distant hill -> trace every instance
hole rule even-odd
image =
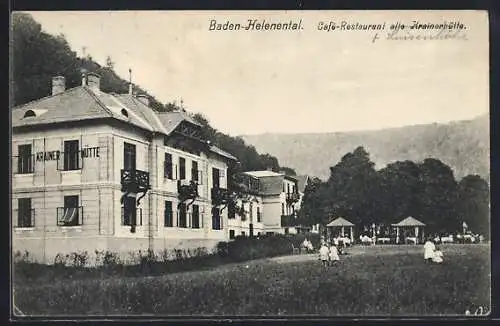
[[[364,146],[378,169],[393,161],[404,160],[420,161],[428,157],[433,157],[441,160],[455,171],[455,177],[459,179],[468,174],[478,174],[489,181],[489,173],[490,169],[489,158],[490,147],[489,142],[489,116],[485,114],[471,120],[453,122],[445,124],[435,124],[417,125],[372,131],[305,134],[271,134],[249,135],[241,136],[247,143],[254,146],[259,152],[268,153],[277,157],[281,164],[293,167],[298,174],[306,174],[319,177],[324,180],[329,177],[329,167],[334,165],[340,160],[342,156],[360,146]]]

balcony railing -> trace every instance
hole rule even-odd
[[[230,201],[231,200],[230,193],[228,189],[217,187],[215,187],[211,189],[211,197],[212,205],[217,206],[223,205],[227,205]]]
[[[74,226],[83,225],[83,206],[77,207],[57,207],[57,226]]]
[[[288,192],[290,193],[286,193],[286,200],[288,204],[292,204],[298,202],[300,198],[300,195],[298,193],[294,192]]]
[[[296,226],[297,224],[296,217],[293,215],[282,215],[281,218],[281,227],[285,227]]]
[[[16,209],[14,210],[13,211],[13,220],[18,222],[15,226],[15,227],[19,228],[23,228],[34,227],[35,225],[35,209],[28,209],[20,210]]]
[[[180,201],[183,202],[190,199],[193,200],[197,198],[198,196],[198,185],[195,181],[179,180],[178,181],[177,185],[178,191],[178,196]]]
[[[139,170],[135,170],[121,169],[121,178],[122,192],[135,193],[147,192],[148,189],[150,189],[149,173],[144,171]]]

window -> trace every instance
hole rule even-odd
[[[191,180],[192,180],[198,183],[199,179],[198,170],[198,163],[196,161],[192,161],[191,174]]]
[[[123,204],[122,225],[128,226],[137,225],[137,214],[136,199],[135,197],[125,196]]]
[[[32,149],[31,144],[27,144],[25,145],[19,145],[18,148],[18,173],[21,174],[33,173],[33,162]]]
[[[80,213],[79,200],[79,196],[75,195],[69,196],[64,196],[64,207],[59,209],[58,210],[58,226],[76,226],[81,224],[80,217],[81,219]]]
[[[80,163],[79,146],[79,141],[77,140],[72,140],[70,141],[64,141],[64,171],[76,170],[81,169]]]
[[[164,221],[164,226],[167,227],[172,227],[173,225],[173,217],[172,202],[170,201],[165,201]]]
[[[183,157],[179,158],[179,179],[181,180],[185,180],[186,178],[186,162],[185,158],[181,158]]]
[[[32,110],[27,110],[24,115],[24,118],[32,117],[36,117],[36,115],[34,111]]]
[[[136,146],[132,144],[124,142],[124,164],[123,166],[125,170],[136,170]]]
[[[186,228],[187,226],[187,218],[186,205],[183,203],[179,205],[178,216],[178,227]]]
[[[287,184],[287,193],[290,193],[290,184]]]
[[[212,187],[215,188],[219,188],[220,186],[220,170],[216,168],[212,168]]]
[[[220,215],[220,211],[218,208],[214,207],[212,210],[212,229],[215,230],[221,230],[222,228]]]
[[[18,201],[18,219],[17,226],[20,227],[33,227],[34,225],[33,213],[34,211],[31,207],[31,198],[19,198]]]
[[[260,223],[261,221],[261,216],[260,207],[257,207],[257,222]]]
[[[285,183],[283,183],[283,192],[285,192]]]
[[[282,205],[282,215],[285,215],[285,206],[283,202]]]
[[[228,218],[231,219],[235,219],[236,212],[236,208],[234,203],[229,203],[228,206]]]
[[[229,230],[229,237],[230,239],[234,239],[235,237],[235,231],[233,230]]]
[[[246,232],[244,231],[242,231],[241,234],[242,237],[245,237],[246,236]]]
[[[200,228],[200,221],[199,210],[199,206],[197,205],[193,205],[192,208],[192,228]]]
[[[284,232],[286,233],[284,234],[289,234],[289,228],[285,228]]]
[[[168,153],[165,153],[164,170],[164,177],[168,179],[173,179],[173,168],[172,159],[172,155]]]

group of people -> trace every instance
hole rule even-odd
[[[424,257],[425,261],[429,262],[438,263],[442,263],[443,261],[443,255],[442,251],[437,248],[432,240],[430,238],[425,242],[424,247]]]
[[[322,262],[323,266],[327,267],[325,266],[331,265],[335,262],[340,260],[339,253],[339,251],[336,244],[334,243],[330,243],[322,242],[322,244],[319,250],[319,257]]]

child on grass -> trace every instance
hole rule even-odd
[[[340,260],[338,250],[336,245],[334,244],[332,244],[329,249],[329,256],[330,264],[332,264],[335,262]]]

